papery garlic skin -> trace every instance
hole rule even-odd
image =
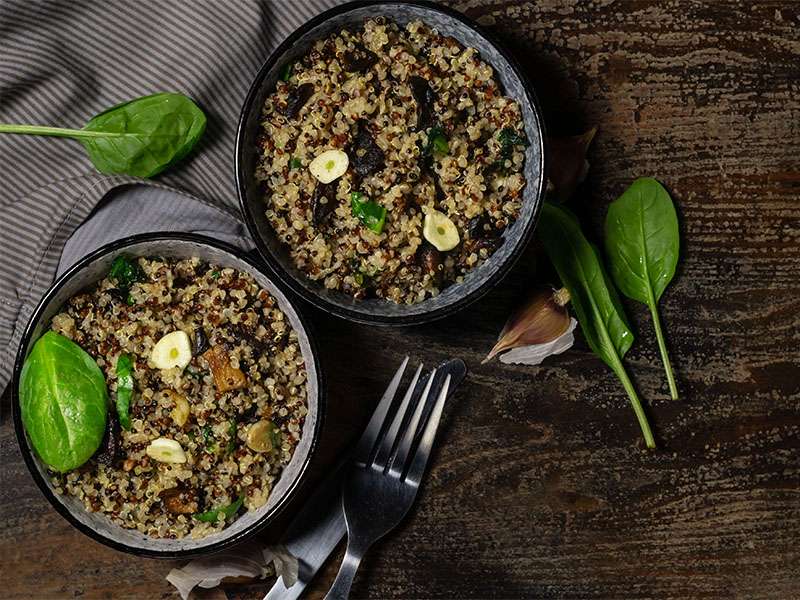
[[[569,327],[564,333],[554,340],[546,343],[525,346],[514,348],[500,355],[499,359],[502,363],[509,364],[523,364],[532,366],[541,364],[547,357],[562,353],[571,347],[574,342],[574,331],[577,325],[577,319],[571,318]]]
[[[548,343],[563,335],[568,329],[571,318],[566,306],[570,299],[568,291],[564,288],[557,290],[543,286],[536,289],[528,301],[509,318],[499,336],[496,344],[482,362],[487,363],[495,356],[501,353],[514,348]]]

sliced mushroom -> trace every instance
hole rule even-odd
[[[357,132],[353,139],[349,153],[354,171],[362,177],[382,170],[385,165],[385,155],[372,136],[364,121],[359,121]]]
[[[170,513],[177,514],[193,514],[199,511],[198,498],[197,493],[195,489],[184,486],[167,489],[158,494],[164,506]]]
[[[338,182],[333,182],[329,184],[325,184],[318,182],[314,190],[312,197],[312,204],[313,222],[315,226],[319,226],[326,221],[330,214],[336,208],[336,195],[338,186]]]
[[[108,416],[105,435],[101,443],[100,448],[95,456],[98,462],[108,466],[114,465],[121,454],[121,447],[120,424],[116,412],[110,411]]]
[[[415,100],[417,104],[417,123],[416,127],[417,131],[425,130],[434,125],[434,104],[436,99],[435,94],[428,81],[420,76],[413,76],[409,78],[409,83]]]
[[[441,253],[432,245],[428,243],[424,243],[420,248],[418,257],[421,265],[424,271],[432,276],[435,287],[441,287],[443,271],[442,273],[442,266]]]
[[[224,348],[217,344],[203,354],[203,358],[207,361],[213,377],[215,386],[219,392],[226,392],[231,390],[240,389],[247,385],[247,379],[244,373],[239,369],[232,366],[230,362],[230,358]]]
[[[193,355],[198,356],[204,353],[209,347],[209,342],[204,330],[203,327],[198,327],[194,330],[193,345]]]
[[[342,61],[345,71],[350,72],[365,72],[371,67],[378,62],[378,58],[376,54],[360,45],[358,45],[351,51],[344,53]]]
[[[310,83],[306,83],[292,89],[288,95],[286,107],[284,113],[287,118],[294,119],[297,117],[303,107],[314,94],[314,85]]]

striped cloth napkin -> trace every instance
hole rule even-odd
[[[183,230],[205,232],[241,245],[249,244],[237,211],[233,163],[235,132],[240,109],[254,75],[271,50],[306,19],[343,0],[294,0],[174,2],[166,0],[131,0],[95,3],[84,0],[53,0],[49,2],[6,0],[0,4],[0,122],[80,127],[94,114],[121,101],[161,91],[176,91],[191,96],[205,111],[209,122],[203,139],[192,157],[150,183],[129,177],[99,175],[78,143],[52,138],[0,135],[0,391],[7,387],[21,334],[36,304],[58,272],[105,242],[143,231]]]

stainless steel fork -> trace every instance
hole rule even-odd
[[[435,369],[431,372],[421,393],[414,394],[423,368],[419,366],[386,432],[381,431],[407,363],[407,358],[394,377],[379,407],[375,412],[355,451],[354,462],[350,473],[344,482],[342,500],[348,535],[347,549],[341,568],[325,600],[343,600],[347,598],[359,564],[369,547],[399,524],[413,503],[428,460],[452,377],[447,375],[438,395],[429,402],[430,389],[436,374]]]

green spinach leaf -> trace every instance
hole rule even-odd
[[[662,294],[674,276],[679,256],[680,243],[677,215],[669,194],[657,180],[650,178],[639,178],[609,207],[605,225],[605,247],[613,280],[624,295],[647,305],[651,313],[658,343],[672,398],[677,399],[678,393],[673,371],[666,347],[657,305]]]
[[[23,366],[19,390],[22,421],[34,450],[47,465],[59,472],[67,472],[84,464],[100,447],[106,427],[108,394],[105,379],[102,372],[92,357],[71,340],[53,331],[48,331],[35,344]]]
[[[73,138],[81,142],[98,172],[110,174],[124,174],[146,178],[155,176],[188,154],[203,134],[206,124],[206,117],[199,107],[188,97],[174,93],[158,93],[119,104],[93,117],[83,128],[79,130],[27,125],[0,124],[0,133],[37,135]]]
[[[109,270],[108,276],[115,279],[119,288],[126,290],[130,288],[133,284],[144,279],[144,275],[137,261],[128,257],[123,255],[118,255],[113,261]]]
[[[123,354],[118,357],[116,367],[117,382],[116,403],[116,408],[120,424],[125,430],[130,430],[131,426],[130,414],[129,414],[134,384],[133,377],[133,363],[129,355]]]
[[[622,363],[622,359],[632,345],[634,338],[616,292],[601,263],[598,251],[584,236],[576,218],[567,210],[545,202],[537,231],[548,255],[564,285],[570,293],[571,301],[585,338],[593,352],[605,362],[618,377],[628,395],[648,447],[655,448],[655,442],[643,407]]]

